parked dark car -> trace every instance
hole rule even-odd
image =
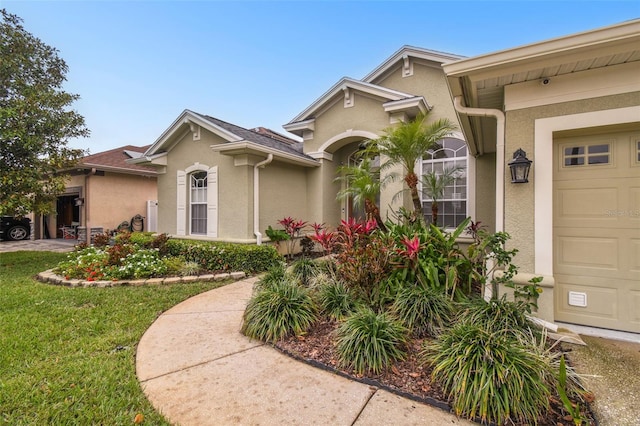
[[[5,240],[24,240],[29,238],[30,234],[30,219],[24,218],[19,219],[11,216],[2,216],[0,226],[0,239]]]

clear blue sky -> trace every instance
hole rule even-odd
[[[248,128],[264,126],[284,133],[282,127],[344,76],[361,79],[405,44],[467,56],[474,56],[605,26],[640,17],[640,1],[474,1],[356,1],[352,2],[262,1],[62,1],[0,0],[0,6],[21,17],[27,30],[58,50],[69,67],[65,89],[82,97],[73,107],[84,116],[92,136],[71,142],[71,146],[97,152],[128,144],[143,145],[153,143],[184,109],[190,109]]]

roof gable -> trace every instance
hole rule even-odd
[[[448,53],[431,50],[405,45],[396,52],[370,73],[361,80],[370,83],[379,83],[389,71],[393,69],[398,63],[401,63],[403,76],[409,76],[413,74],[413,64],[415,59],[421,60],[421,62],[431,63],[435,67],[440,68],[443,64],[466,58],[464,56],[456,55]]]
[[[144,153],[140,158],[131,158],[128,162],[132,164],[152,164],[158,166],[167,166],[167,153],[186,135],[191,134],[194,140],[199,140],[201,135],[201,129],[205,129],[222,138],[226,142],[210,147],[215,151],[233,155],[243,152],[247,153],[274,154],[274,157],[293,163],[311,166],[317,165],[317,161],[302,152],[302,145],[298,142],[280,135],[273,134],[247,129],[211,116],[194,112],[186,109],[180,115]]]

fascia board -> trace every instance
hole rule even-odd
[[[153,165],[166,166],[168,157],[167,152],[157,154],[153,155],[149,155],[138,158],[125,160],[128,164],[149,165]]]
[[[114,172],[119,173],[133,175],[151,176],[155,176],[159,173],[153,170],[146,171],[140,170],[136,170],[124,168],[112,166],[108,166],[97,164],[83,163],[81,168],[90,169],[95,168],[104,171]]]
[[[232,155],[239,152],[250,153],[254,153],[273,154],[274,157],[286,162],[306,166],[316,167],[320,165],[317,161],[300,157],[248,141],[240,141],[223,144],[211,145],[210,148],[215,152],[219,152],[223,154]]]
[[[530,44],[510,49],[503,50],[458,61],[452,63],[444,64],[443,68],[447,76],[454,76],[469,75],[484,71],[503,69],[518,63],[538,61],[545,57],[565,55],[580,50],[592,49],[596,47],[612,46],[621,42],[640,41],[640,20],[633,20],[612,26]]]
[[[289,132],[292,132],[304,130],[315,130],[315,119],[313,118],[307,120],[295,122],[283,125],[283,128]]]
[[[395,65],[399,61],[403,59],[404,55],[425,60],[439,64],[447,63],[453,61],[457,61],[464,58],[463,56],[456,55],[405,45],[396,52],[370,73],[361,80],[365,82],[370,82],[382,75]]]
[[[391,100],[396,100],[415,97],[414,95],[390,89],[380,86],[346,77],[344,77],[334,85],[311,105],[287,124],[283,126],[286,130],[287,126],[313,118],[313,115],[335,96],[345,88],[349,88],[369,94]]]
[[[425,113],[431,110],[432,108],[423,96],[417,97],[402,99],[395,101],[390,101],[383,104],[383,106],[386,112],[392,112],[404,110],[412,108],[418,108],[421,113]]]

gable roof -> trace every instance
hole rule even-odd
[[[405,45],[379,66],[361,80],[344,77],[335,84],[307,108],[282,127],[288,131],[304,138],[305,131],[313,130],[313,121],[319,113],[336,99],[340,92],[344,92],[345,100],[345,106],[349,106],[351,91],[356,91],[381,98],[387,100],[383,105],[386,111],[390,113],[403,110],[415,113],[428,111],[431,107],[424,97],[387,88],[377,83],[400,62],[402,62],[404,76],[412,75],[413,62],[417,59],[424,63],[428,63],[440,69],[442,64],[464,58],[463,56],[419,48]]]
[[[403,66],[407,69],[411,67],[410,58],[419,59],[423,61],[432,63],[434,67],[440,68],[443,64],[464,59],[464,56],[443,52],[406,45],[398,50],[380,65],[362,79],[363,82],[373,83],[380,77],[384,75],[399,62],[403,62]]]
[[[212,150],[234,155],[239,153],[270,154],[283,161],[310,166],[320,165],[317,161],[303,153],[302,144],[292,139],[285,142],[282,138],[289,139],[280,134],[278,138],[270,134],[247,129],[211,116],[194,112],[186,109],[178,117],[144,153],[142,157],[128,161],[133,164],[149,164],[166,165],[161,161],[153,161],[165,156],[168,152],[185,134],[192,133],[195,139],[200,137],[200,128],[203,128],[221,137],[225,142],[221,144],[211,146]]]
[[[346,104],[350,89],[385,99],[389,101],[396,101],[406,99],[416,98],[415,95],[390,89],[380,86],[364,82],[346,77],[344,77],[336,83],[326,92],[306,109],[284,126],[285,130],[291,124],[306,120],[311,118],[315,118],[315,115],[337,95],[344,93]]]
[[[157,175],[157,171],[152,167],[129,163],[126,161],[132,158],[140,157],[151,145],[141,146],[126,145],[124,146],[86,156],[81,159],[75,169],[81,168],[86,169],[96,168],[101,170],[128,174],[147,175]]]

